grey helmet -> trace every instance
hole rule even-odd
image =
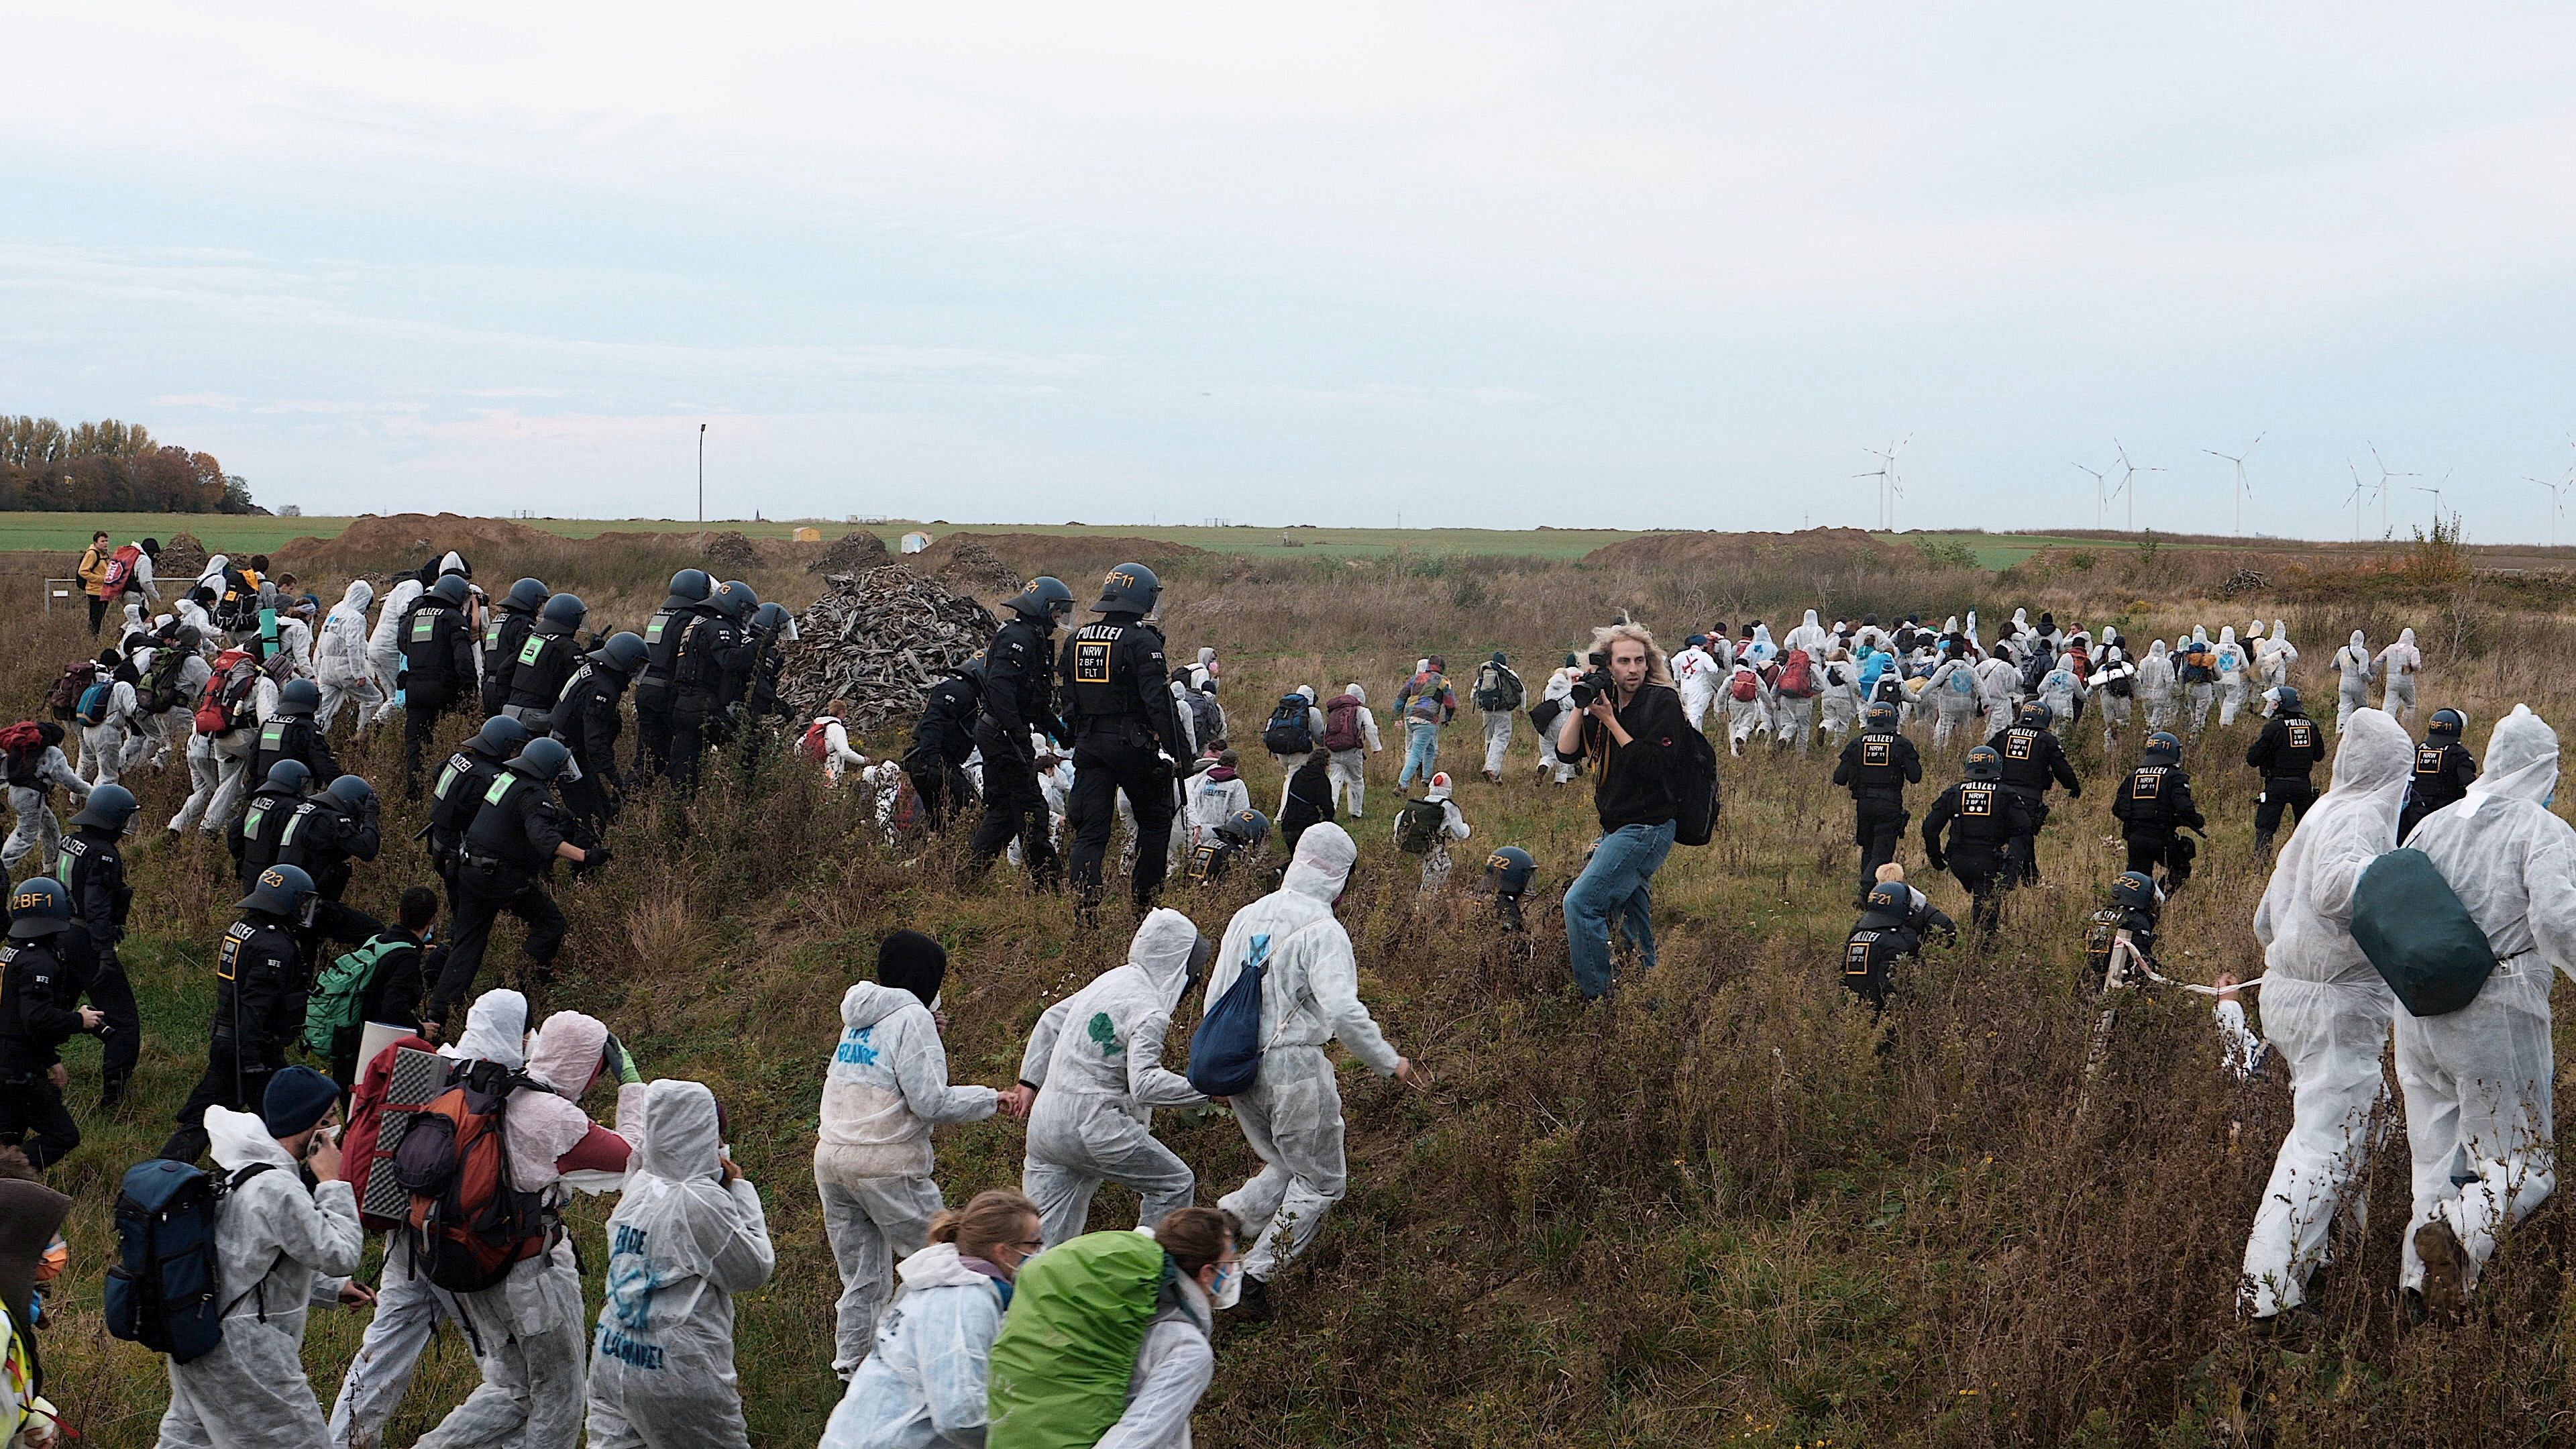
[[[1499,895],[1516,896],[1525,892],[1535,874],[1536,862],[1529,852],[1517,846],[1505,846],[1494,851],[1487,861],[1486,883]]]
[[[71,896],[60,882],[50,877],[36,875],[19,884],[10,893],[8,936],[10,940],[31,940],[58,934],[72,926]]]
[[[1245,846],[1257,847],[1266,839],[1271,827],[1268,817],[1257,809],[1247,808],[1233,813],[1216,826],[1216,833]]]
[[[312,772],[301,760],[282,759],[271,765],[261,788],[285,792],[299,798],[311,784]]]
[[[470,597],[470,583],[461,574],[449,573],[441,575],[427,591],[427,596],[451,608],[462,608]]]
[[[1040,576],[1029,581],[1018,595],[1008,601],[1007,608],[1034,622],[1051,625],[1057,620],[1069,616],[1075,602],[1072,592],[1061,580],[1051,576]]]
[[[276,710],[280,715],[295,716],[310,716],[318,710],[320,702],[319,686],[313,681],[294,677],[280,687]]]
[[[608,638],[603,645],[588,656],[594,662],[623,675],[631,675],[646,663],[648,647],[641,636],[630,631],[622,631]]]
[[[1990,782],[2001,778],[2002,757],[1991,745],[1978,745],[1970,750],[1965,757],[1965,773],[1969,780]]]
[[[558,626],[565,634],[578,630],[586,619],[587,609],[583,600],[568,591],[552,595],[545,602],[539,616],[543,621]]]
[[[289,864],[275,864],[261,871],[248,894],[237,903],[239,909],[264,913],[286,920],[299,920],[317,893],[310,875],[300,867]]]
[[[517,719],[504,715],[496,715],[486,720],[474,737],[467,742],[470,747],[489,758],[506,760],[514,756],[530,740],[530,731]]]
[[[364,778],[354,774],[343,774],[334,779],[328,787],[328,794],[343,805],[362,810],[376,799],[376,792]]]
[[[122,833],[127,829],[139,807],[135,796],[120,784],[107,783],[93,787],[81,811],[70,819],[73,827],[99,827]]]
[[[1152,613],[1159,599],[1160,585],[1157,575],[1149,568],[1139,563],[1128,562],[1117,565],[1105,576],[1101,596],[1091,610],[1096,613],[1124,612],[1144,616]]]
[[[759,601],[755,591],[747,583],[737,580],[728,580],[719,585],[710,597],[709,604],[719,615],[736,624],[745,623],[758,607]]]
[[[538,737],[529,740],[516,756],[507,762],[506,769],[542,783],[554,781],[569,759],[569,750],[563,743],[550,737]]]
[[[534,613],[544,606],[551,592],[544,582],[532,577],[523,577],[513,584],[500,607],[522,613]]]
[[[791,617],[782,605],[775,602],[762,602],[754,611],[751,617],[750,627],[766,636],[774,639],[788,633],[792,626]]]
[[[669,581],[664,608],[682,608],[706,602],[713,593],[714,583],[704,569],[688,568],[676,572]]]

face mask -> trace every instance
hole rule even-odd
[[[1240,1260],[1218,1265],[1210,1291],[1210,1299],[1213,1306],[1220,1310],[1234,1308],[1239,1300],[1242,1278]]]

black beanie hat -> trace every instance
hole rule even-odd
[[[877,980],[883,985],[912,991],[926,1007],[939,995],[947,967],[947,954],[939,942],[914,930],[901,930],[890,935],[881,943],[877,960]]]

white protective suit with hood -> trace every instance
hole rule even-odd
[[[1687,718],[1695,730],[1701,727],[1709,707],[1717,696],[1723,674],[1714,655],[1703,645],[1689,645],[1671,655],[1669,666]]]
[[[2555,731],[2519,703],[2490,735],[2485,774],[2460,801],[2423,819],[2406,842],[2429,857],[2487,937],[2500,962],[2468,1007],[2423,1019],[2401,1009],[2396,1016],[2396,1060],[2413,1160],[2414,1211],[2405,1235],[2400,1287],[2421,1288],[2426,1275],[2417,1233],[2437,1220],[2448,1226],[2468,1255],[2466,1290],[2493,1253],[2500,1231],[2527,1216],[2551,1195],[2555,1184],[2551,969],[2576,974],[2576,831],[2546,808],[2557,784],[2559,743]]]
[[[2177,694],[2177,681],[2173,663],[2165,640],[2157,639],[2151,641],[2146,655],[2137,661],[2137,693],[2142,703],[2143,728],[2149,732],[2168,729],[2172,722]]]
[[[2216,701],[2219,685],[2213,680],[2205,682],[2186,682],[2182,684],[2185,717],[2189,728],[2195,735],[2206,726],[2211,709]],[[2190,636],[2190,651],[2213,655],[2216,646],[2210,642],[2204,626],[2194,626]]]
[[[1363,744],[1357,748],[1331,751],[1328,764],[1328,781],[1337,808],[1347,808],[1354,819],[1362,816],[1365,791],[1365,762],[1367,754],[1382,751],[1383,747],[1374,712],[1367,707],[1365,690],[1354,681],[1344,687],[1343,693],[1358,701],[1357,721]]]
[[[373,586],[364,578],[351,580],[342,600],[325,617],[315,643],[313,670],[322,700],[314,715],[315,728],[327,733],[344,704],[354,700],[361,719],[380,702],[369,665],[367,611],[374,597]]]
[[[1856,727],[1863,705],[1858,689],[1859,665],[1842,648],[1834,647],[1829,658],[1819,666],[1819,728],[1839,738],[1848,734]]]
[[[112,679],[106,708],[99,723],[79,725],[81,756],[77,772],[90,785],[119,783],[123,774],[138,767],[151,752],[153,741],[134,685],[122,679]],[[148,657],[149,651],[137,651]]]
[[[1801,624],[1790,629],[1781,642],[1782,653],[1803,649],[1814,659],[1819,659],[1830,635],[1820,623],[1817,610],[1807,609]]]
[[[2299,657],[2299,652],[2286,636],[2285,621],[2277,618],[2272,622],[2271,633],[2254,647],[2261,682],[2266,689],[2286,686],[2289,682],[2289,670]]]
[[[405,573],[390,584],[381,600],[377,623],[368,639],[367,656],[378,700],[371,709],[362,703],[358,724],[363,728],[374,721],[389,718],[394,710],[394,694],[401,669],[400,634],[403,617],[427,590],[415,573]]]
[[[1119,1420],[1098,1440],[1095,1449],[1190,1449],[1189,1419],[1212,1379],[1215,1365],[1211,1341],[1214,1308],[1194,1277],[1175,1273],[1164,1281],[1129,1378],[1126,1408]]]
[[[1976,663],[1962,656],[1946,659],[1936,667],[1926,682],[1925,693],[1934,709],[1933,745],[1937,749],[1947,748],[1954,734],[1964,730],[1973,736],[1981,699]]]
[[[174,1449],[303,1449],[324,1444],[325,1422],[300,1358],[308,1305],[332,1305],[362,1258],[363,1240],[353,1191],[346,1181],[323,1182],[307,1192],[294,1159],[269,1133],[260,1116],[216,1106],[207,1108],[204,1121],[215,1166],[227,1176],[257,1165],[265,1169],[241,1182],[225,1199],[215,1235],[220,1284],[226,1297],[220,1342],[211,1352],[186,1364],[169,1363],[170,1401],[159,1427],[158,1445]]]
[[[2354,711],[2366,707],[2368,686],[2375,668],[2373,657],[2366,644],[2363,631],[2356,629],[2351,634],[2347,645],[2337,651],[2332,665],[2340,676],[2338,700],[2337,729],[2342,729]]]
[[[1436,773],[1424,799],[1441,805],[1442,821],[1431,848],[1424,856],[1418,890],[1427,895],[1444,887],[1455,866],[1448,847],[1451,840],[1464,841],[1473,833],[1453,799],[1453,788],[1443,773]],[[1393,837],[1400,842],[1402,835],[1402,815],[1398,813]]]
[[[1154,1108],[1196,1105],[1206,1099],[1161,1062],[1170,1016],[1189,984],[1190,958],[1203,937],[1181,912],[1161,907],[1149,913],[1131,943],[1128,962],[1110,969],[1042,1014],[1025,1047],[1018,1080],[1040,1089],[1029,1117],[1022,1189],[1038,1208],[1047,1247],[1083,1234],[1092,1200],[1103,1181],[1124,1184],[1141,1197],[1139,1225],[1149,1229],[1192,1200],[1196,1181],[1192,1169],[1149,1131]]]
[[[844,1288],[836,1308],[835,1371],[846,1378],[867,1353],[891,1289],[892,1265],[924,1247],[929,1224],[944,1205],[933,1179],[932,1126],[985,1119],[996,1110],[997,1094],[990,1087],[949,1084],[947,1060],[932,1011],[909,990],[864,980],[849,987],[840,1005],[844,1027],[828,1069],[822,1095],[815,1173],[828,1235]]]
[[[2340,1205],[2365,1171],[2373,1110],[2384,1092],[2383,1066],[2395,997],[2349,933],[2355,887],[2363,868],[2392,847],[2413,761],[2413,745],[2405,730],[2380,711],[2357,711],[2338,741],[2330,789],[2317,799],[2282,850],[2252,924],[2266,961],[2261,1007],[2262,1033],[2289,1069],[2295,1114],[2255,1216],[2245,1255],[2242,1297],[2249,1316],[2266,1317],[2302,1303],[2308,1276],[2325,1260],[2330,1226]],[[2350,1200],[2356,1222],[2366,1225],[2366,1198]]]
[[[2416,676],[2422,669],[2422,656],[2411,628],[2401,629],[2397,640],[2378,654],[2376,662],[2384,672],[2383,710],[2410,726],[2416,707]]]
[[[1985,716],[1984,722],[1977,732],[1979,742],[2010,726],[2014,718],[2017,694],[2020,686],[2018,667],[2013,659],[1999,649],[1974,666],[1978,697],[1978,706]]]
[[[933,1243],[903,1260],[897,1270],[902,1282],[902,1313],[889,1317],[826,1426],[818,1449],[980,1449],[986,1442],[990,1350],[1004,1319],[1006,1285],[962,1261],[955,1243]]]
[[[2248,695],[2251,672],[2251,660],[2248,647],[2238,641],[2232,626],[2223,626],[2216,647],[2219,694],[2219,724],[2223,727],[2233,724]]]
[[[483,1382],[418,1443],[420,1449],[464,1449],[488,1445],[532,1449],[574,1449],[583,1435],[586,1325],[579,1268],[569,1238],[559,1238],[548,1251],[513,1265],[499,1285],[455,1299],[472,1334]],[[525,1073],[536,1085],[512,1091],[504,1117],[512,1184],[520,1191],[541,1193],[559,1209],[573,1185],[600,1192],[622,1183],[624,1172],[568,1176],[557,1163],[600,1130],[577,1103],[601,1069],[608,1033],[602,1023],[579,1012],[558,1012],[545,1021],[527,1050]],[[640,1134],[645,1085],[622,1085],[618,1099],[619,1136],[629,1152]],[[524,998],[516,1008],[524,1020]]]
[[[1752,627],[1751,637],[1741,655],[1742,660],[1758,668],[1779,657],[1782,652],[1773,640],[1767,625],[1757,624]]]
[[[1355,843],[1337,824],[1311,826],[1301,837],[1280,889],[1243,908],[1231,919],[1210,971],[1204,1001],[1217,1003],[1248,960],[1262,960],[1262,1059],[1255,1085],[1231,1099],[1231,1108],[1264,1169],[1218,1204],[1258,1235],[1241,1271],[1266,1281],[1304,1250],[1347,1188],[1343,1117],[1334,1068],[1323,1047],[1335,1038],[1379,1075],[1393,1075],[1401,1061],[1358,996],[1354,948],[1333,910],[1357,855]]]
[[[734,1364],[734,1297],[768,1282],[775,1262],[759,1194],[747,1177],[724,1182],[717,1103],[708,1087],[692,1081],[660,1080],[646,1084],[641,1138],[620,1204],[608,1220],[605,1294],[592,1347],[588,1413],[588,1449],[680,1449],[684,1446],[749,1446]]]
[[[1728,719],[1728,737],[1731,754],[1740,755],[1744,743],[1758,732],[1769,729],[1772,692],[1749,661],[1739,662],[1728,675],[1724,703]],[[1751,681],[1752,699],[1737,698],[1737,693],[1742,681]]]
[[[58,746],[45,745],[39,754],[34,773],[37,783],[32,786],[8,786],[8,797],[15,819],[5,843],[0,843],[0,865],[13,873],[20,862],[32,853],[42,868],[51,868],[60,845],[61,825],[50,807],[50,788],[62,787],[76,806],[85,804],[90,789]]]

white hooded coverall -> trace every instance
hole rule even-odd
[[[364,579],[355,579],[348,586],[342,601],[327,614],[315,643],[313,670],[322,700],[314,715],[315,728],[327,734],[344,703],[355,701],[361,722],[382,700],[373,679],[368,654],[367,610],[373,599],[373,586]]]
[[[2385,1090],[2382,1066],[2395,1005],[2393,994],[2349,933],[2354,887],[2369,862],[2391,848],[2413,761],[2413,745],[2406,732],[2384,713],[2358,711],[2339,738],[2330,789],[2316,801],[2282,850],[2252,924],[2267,962],[2260,1005],[2263,1035],[2289,1068],[2295,1112],[2254,1219],[2244,1259],[2243,1301],[2249,1316],[2266,1317],[2302,1303],[2308,1276],[2325,1260],[2332,1219],[2365,1170],[2373,1108]],[[2366,1224],[2366,1198],[2353,1198],[2354,1220]]]
[[[2353,630],[2347,645],[2336,653],[2333,666],[2340,675],[2337,722],[2338,731],[2342,730],[2354,711],[2366,707],[2368,684],[2374,669],[2374,662],[2361,630]]]
[[[1926,691],[1934,706],[1933,746],[1937,749],[1947,748],[1954,734],[1963,730],[1974,736],[1980,698],[1976,665],[1964,657],[1955,657],[1942,662],[1927,680]]]
[[[2219,723],[2223,728],[2233,724],[2247,697],[2251,661],[2246,646],[2238,641],[2231,626],[2224,626],[2216,646],[2217,669],[2219,689]]]
[[[45,745],[39,755],[34,774],[36,783],[30,786],[11,785],[7,793],[16,820],[5,842],[0,844],[0,866],[11,870],[32,853],[42,865],[49,868],[59,848],[60,825],[49,804],[50,787],[62,786],[75,804],[85,803],[90,788],[72,768],[59,746]]]
[[[897,1270],[902,1282],[903,1312],[888,1316],[867,1359],[855,1371],[822,1436],[819,1449],[980,1449],[987,1439],[989,1356],[1004,1317],[1003,1284],[962,1260],[954,1243],[933,1243],[903,1260]]]
[[[2149,732],[2167,730],[2172,722],[2177,690],[2175,670],[2165,641],[2159,639],[2151,641],[2147,655],[2138,661],[2137,693],[2142,702],[2143,728]]]
[[[1740,755],[1743,744],[1757,732],[1769,728],[1771,691],[1749,663],[1739,663],[1728,676],[1725,699],[1730,753]],[[1748,680],[1751,699],[1738,698],[1738,691],[1745,688]]]
[[[1248,960],[1263,961],[1261,1033],[1265,1046],[1255,1085],[1230,1099],[1234,1113],[1263,1169],[1219,1204],[1259,1236],[1243,1261],[1245,1274],[1266,1281],[1303,1251],[1347,1188],[1343,1117],[1333,1064],[1322,1048],[1336,1038],[1374,1072],[1392,1076],[1400,1059],[1358,997],[1355,956],[1348,934],[1332,913],[1358,851],[1341,827],[1328,823],[1311,827],[1301,836],[1281,889],[1241,909],[1230,922],[1212,966],[1204,1001],[1218,1002]]]
[[[1154,1108],[1196,1105],[1206,1098],[1160,1063],[1171,1014],[1188,985],[1189,960],[1202,937],[1187,915],[1162,907],[1150,912],[1131,943],[1129,958],[1046,1010],[1031,1033],[1019,1069],[1019,1080],[1040,1089],[1029,1116],[1022,1187],[1039,1211],[1045,1243],[1050,1248],[1085,1232],[1090,1204],[1102,1182],[1118,1182],[1140,1195],[1139,1226],[1150,1228],[1191,1201],[1196,1184],[1192,1168],[1150,1133]]]
[[[1383,747],[1374,713],[1367,707],[1365,690],[1358,682],[1345,685],[1343,693],[1358,702],[1356,717],[1362,741],[1361,747],[1331,751],[1328,764],[1328,781],[1337,808],[1346,807],[1353,818],[1362,817],[1365,789],[1365,762],[1367,754],[1381,751]]]
[[[2416,706],[2416,676],[2422,669],[2422,656],[2412,628],[2404,628],[2394,643],[2378,653],[2376,662],[2384,670],[2383,710],[2411,726]]]
[[[1714,656],[1702,646],[1687,646],[1670,657],[1670,667],[1686,716],[1693,728],[1700,728],[1723,675]]]
[[[367,656],[378,699],[371,707],[362,701],[358,724],[362,728],[375,721],[392,716],[396,684],[402,669],[400,638],[402,618],[427,589],[414,573],[398,577],[389,587],[382,600],[378,620],[368,639]]]
[[[2289,684],[2289,670],[2299,657],[2299,651],[2286,637],[2285,621],[2276,618],[2273,622],[2270,635],[2255,645],[2255,656],[2258,663],[2262,685],[2267,689],[2281,687]]]

